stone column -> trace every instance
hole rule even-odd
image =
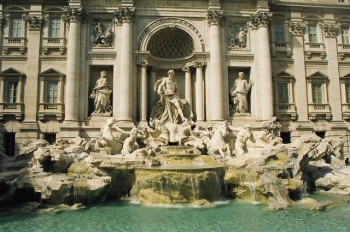
[[[305,77],[306,77],[305,62],[304,43],[304,39],[303,32],[307,26],[301,22],[292,22],[289,27],[289,29],[293,36],[292,40],[293,42],[293,56],[297,59],[294,59],[295,89],[298,92],[295,95],[295,102],[297,110],[298,117],[298,121],[308,121],[308,100],[313,98],[308,98],[307,91],[307,85]]]
[[[194,67],[195,65],[196,70],[196,74],[195,91],[195,110],[197,121],[204,121],[205,117],[204,116],[204,83],[203,68],[205,64],[204,62],[195,62]]]
[[[223,60],[221,38],[220,32],[221,28],[220,25],[222,18],[223,12],[219,10],[209,10],[208,12],[207,19],[209,24],[210,42],[210,73],[209,84],[211,88],[207,90],[211,92],[210,97],[210,120],[215,121],[224,120],[224,93]]]
[[[156,76],[156,69],[157,71],[156,67],[152,66],[154,67],[151,67],[151,75],[150,73],[151,79],[150,83],[151,85],[151,91],[150,89],[151,93],[150,95],[151,97],[150,101],[150,105],[152,108],[155,104],[157,94],[156,93],[154,90],[154,88],[156,81],[157,77]]]
[[[68,14],[69,24],[68,42],[67,49],[67,73],[66,80],[65,103],[65,122],[77,122],[78,118],[79,90],[80,61],[80,39],[81,29],[82,9],[77,9],[71,8]]]
[[[4,97],[5,92],[4,77],[2,76],[0,76],[0,91],[1,89],[0,98],[0,103],[4,103],[4,99],[5,95]]]
[[[45,84],[44,77],[40,77],[40,104],[44,103],[45,101]]]
[[[257,120],[268,120],[272,118],[274,114],[273,105],[273,90],[272,75],[271,56],[270,52],[269,31],[268,27],[271,16],[271,14],[267,12],[259,12],[256,14],[251,16],[251,24],[253,29],[257,29],[258,41],[258,59],[257,57],[258,68],[257,75],[258,73],[259,84],[257,87],[261,89],[260,96],[257,103],[262,105],[260,114],[257,114]]]
[[[181,69],[185,72],[185,98],[189,103],[191,106],[192,108],[192,87],[191,72],[191,68],[188,66],[186,66]]]
[[[340,81],[339,76],[340,78],[338,59],[337,45],[337,41],[336,37],[340,29],[339,25],[333,24],[323,24],[322,27],[324,31],[325,39],[325,46],[327,51],[328,61],[328,73],[330,82],[329,83],[329,102],[332,112],[332,121],[342,121],[342,106],[340,86]],[[327,91],[325,91],[325,98],[327,95]]]
[[[133,20],[135,13],[135,9],[128,7],[123,7],[115,12],[118,22],[122,23],[122,30],[120,62],[120,71],[119,94],[120,108],[118,118],[118,120],[126,122],[133,122],[133,101],[132,103],[133,95],[133,87],[132,83],[133,79],[132,75],[133,67]]]
[[[141,60],[143,61],[138,61],[138,65],[140,66],[140,104],[141,107],[140,112],[140,119],[141,123],[146,124],[147,124],[147,66],[148,62],[145,60]]]

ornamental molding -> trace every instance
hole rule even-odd
[[[44,19],[42,17],[38,16],[29,16],[26,18],[26,22],[27,21],[29,26],[29,30],[40,30],[44,21]]]
[[[252,29],[256,29],[260,27],[268,27],[270,23],[272,15],[272,13],[270,12],[259,12],[254,15],[250,15],[250,21]]]
[[[148,25],[142,33],[140,37],[139,36],[138,50],[143,51],[147,51],[147,46],[150,39],[156,32],[162,29],[169,27],[178,27],[178,28],[183,30],[189,34],[192,38],[194,42],[195,46],[195,51],[198,52],[204,52],[205,50],[205,43],[203,38],[198,29],[190,23],[182,19],[173,17],[165,17],[167,18],[162,18],[153,22]]]
[[[209,11],[208,9],[207,18],[208,22],[210,26],[215,25],[220,25],[222,22],[224,18],[223,15],[223,11],[221,10],[216,10],[210,9]]]
[[[66,18],[65,18],[68,23],[80,21],[85,17],[85,13],[82,8],[66,8],[67,12]]]
[[[305,29],[306,29],[306,24],[303,22],[291,22],[289,25],[289,30],[292,34],[296,36],[297,35],[301,35],[303,34]]]
[[[336,37],[338,33],[340,30],[340,26],[337,24],[321,24],[321,26],[323,29],[324,35],[327,37]]]
[[[115,12],[114,10],[114,15],[116,19],[116,22],[119,23],[132,22],[134,20],[135,16],[135,7],[120,7],[122,8],[118,8]]]

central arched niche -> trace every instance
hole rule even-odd
[[[192,38],[188,33],[183,30],[176,27],[167,27],[156,32],[150,39],[147,46],[147,50],[149,51],[152,56],[163,59],[176,59],[185,58],[193,54],[195,48],[194,46],[194,42]]]

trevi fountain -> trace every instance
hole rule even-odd
[[[283,144],[279,134],[280,125],[274,117],[254,127],[248,124],[238,128],[225,121],[212,122],[207,126],[196,125],[189,102],[177,96],[178,89],[173,70],[169,70],[167,76],[160,79],[155,83],[154,90],[159,97],[152,109],[148,123],[136,125],[130,130],[120,128],[113,117],[109,117],[111,89],[105,77],[106,72],[102,71],[90,96],[94,101],[95,110],[93,114],[105,117],[105,122],[99,137],[88,140],[78,137],[74,139],[59,139],[51,146],[44,140],[31,141],[23,145],[17,157],[1,159],[0,188],[0,203],[3,207],[0,222],[0,231],[48,231],[53,228],[57,231],[247,231],[314,231],[319,230],[348,231],[350,208],[348,204],[350,191],[350,168],[342,153],[343,139],[322,139],[314,134],[305,134],[290,144]],[[243,79],[243,73],[239,73],[239,77],[230,89],[235,111],[244,114],[247,110],[247,93],[254,84]]]

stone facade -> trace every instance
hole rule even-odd
[[[153,88],[158,79],[167,75],[169,69],[174,70],[179,88],[178,95],[190,103],[197,125],[207,125],[212,121],[229,120],[233,126],[241,126],[249,122],[253,128],[259,128],[262,122],[276,116],[281,124],[281,131],[293,140],[308,132],[314,131],[325,137],[347,136],[350,117],[350,1],[319,0],[311,3],[298,0],[195,0],[191,1],[141,0],[44,0],[29,1],[17,0],[0,0],[0,42],[1,46],[0,57],[0,148],[15,139],[16,144],[41,138],[97,138],[107,117],[113,117],[121,128],[129,128],[138,123],[147,124],[152,108],[158,100],[158,95]],[[108,105],[111,115],[94,114],[94,99],[89,98],[102,71],[106,71],[106,79],[112,90]],[[231,90],[240,71],[252,86],[246,94],[249,111],[244,113],[236,112],[232,101]]]

